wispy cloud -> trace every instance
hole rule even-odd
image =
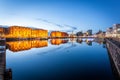
[[[50,51],[52,53],[57,51],[63,48],[64,47],[60,46],[59,47],[48,50],[40,53],[39,51],[38,55],[45,54],[49,53]]]
[[[73,29],[74,30],[76,30],[78,28],[73,26],[67,25],[64,26],[69,27]]]
[[[36,17],[33,18],[21,15],[15,14],[16,13],[12,13],[8,15],[10,16],[5,18],[3,17],[5,16],[0,16],[2,18],[4,19],[2,19],[0,20],[1,24],[2,25],[6,25],[10,26],[14,25],[23,26],[35,28],[39,28],[48,30],[49,32],[52,31],[56,30],[61,31],[69,32],[77,30],[77,27],[71,26],[72,25],[62,24],[58,24],[45,19],[39,18],[34,18]]]
[[[35,19],[38,21],[42,21],[48,24],[48,25],[51,24],[49,25],[53,24],[52,25],[57,27],[55,28],[61,28],[63,32],[64,31],[70,32],[73,31],[77,29],[77,27],[69,25],[63,24],[65,25],[54,23],[55,22],[51,22],[47,20],[40,18]]]
[[[37,18],[36,20],[45,22],[51,24],[55,25],[59,27],[64,27],[62,25],[52,22],[49,21],[41,18]]]

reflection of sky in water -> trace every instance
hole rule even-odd
[[[8,67],[12,68],[13,72],[13,80],[52,80],[56,80],[60,79],[64,80],[69,79],[69,80],[73,78],[74,79],[76,78],[81,79],[85,79],[87,78],[97,80],[114,80],[112,76],[111,68],[110,65],[107,51],[104,47],[103,49],[103,45],[99,45],[99,44],[94,42],[93,41],[92,46],[89,46],[84,42],[81,44],[74,42],[69,42],[64,44],[56,45],[52,45],[48,40],[48,47],[38,48],[33,48],[29,50],[17,52],[14,53],[8,50],[7,51],[7,67]]]

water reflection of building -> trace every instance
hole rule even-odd
[[[81,44],[82,42],[86,42],[86,44],[89,44],[87,45],[92,46],[92,44],[93,40],[86,39],[84,40],[81,38],[77,38],[76,42]]]
[[[51,41],[50,41],[52,45],[58,45],[63,44],[68,42],[68,40],[64,39],[51,39]]]
[[[6,69],[6,49],[5,40],[0,40],[1,44],[0,42],[0,80],[12,80],[12,70],[10,69]]]
[[[76,38],[70,38],[69,41],[72,42],[76,42]]]
[[[77,38],[76,42],[81,44],[83,41],[81,38]]]
[[[48,46],[48,41],[46,40],[28,40],[26,41],[18,41],[8,42],[6,43],[9,49],[10,50],[14,52],[25,50],[28,50],[32,48],[37,48],[44,47]]]
[[[86,39],[86,43],[90,46],[92,46],[92,41]]]

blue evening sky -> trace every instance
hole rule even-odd
[[[19,25],[33,27],[46,29],[50,30],[54,30],[71,31],[85,31],[89,29],[93,29],[94,32],[98,31],[99,29],[104,30],[106,30],[106,28],[111,27],[113,24],[120,23],[120,0],[0,0],[0,25]]]

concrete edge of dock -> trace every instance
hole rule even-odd
[[[106,39],[106,44],[109,56],[111,58],[117,72],[118,77],[120,78],[120,48],[112,42],[110,40]]]

